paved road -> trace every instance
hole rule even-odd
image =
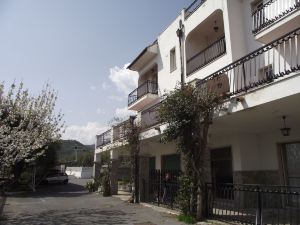
[[[149,208],[134,204],[130,204],[113,197],[105,198],[95,194],[90,194],[85,191],[83,187],[87,180],[71,179],[69,185],[55,185],[45,186],[39,189],[36,193],[28,195],[17,195],[8,197],[4,209],[4,220],[0,221],[0,224],[15,225],[62,225],[66,224],[73,225],[92,225],[96,224],[113,225],[119,224],[146,225],[182,225],[172,215],[156,212]]]

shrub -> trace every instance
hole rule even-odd
[[[98,188],[99,187],[98,183],[97,183],[93,181],[89,181],[91,182],[87,182],[85,188],[86,189],[90,192],[95,192]]]
[[[182,214],[178,216],[178,220],[185,223],[190,224],[195,224],[197,222],[195,218],[189,215]]]
[[[110,183],[110,176],[109,171],[105,170],[103,173],[101,181],[102,190],[103,192],[103,196],[106,197],[111,196]]]

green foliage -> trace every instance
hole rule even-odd
[[[182,174],[179,178],[179,182],[180,184],[177,197],[177,201],[179,204],[180,210],[186,215],[190,215],[194,213],[189,211],[192,209],[191,208],[195,208],[196,202],[194,201],[192,202],[193,206],[191,207],[191,198],[192,188],[193,186],[191,177],[184,174]]]
[[[60,140],[56,149],[58,161],[60,163],[65,164],[68,166],[89,167],[93,166],[94,154],[94,148],[88,145],[84,145],[81,143],[75,140]],[[76,153],[77,155],[77,161],[75,161],[76,159]]]
[[[98,186],[98,184],[93,181],[90,181],[86,183],[85,188],[86,189],[90,192],[95,192],[98,188],[97,184]]]
[[[204,212],[203,201],[203,194],[204,186],[207,175],[209,164],[207,147],[208,131],[213,118],[214,113],[219,110],[222,106],[223,97],[204,87],[200,88],[190,85],[183,85],[170,92],[165,95],[165,99],[161,104],[159,111],[159,117],[162,123],[166,123],[167,127],[163,134],[162,141],[165,142],[175,141],[177,145],[177,151],[183,155],[185,160],[185,176],[182,177],[183,186],[181,188],[179,196],[180,200],[181,208],[183,212],[196,217],[198,219],[203,219]],[[196,200],[198,204],[194,204]],[[193,179],[192,181],[188,179]]]
[[[182,214],[178,216],[178,220],[187,224],[195,224],[197,221],[195,218],[189,215]]]
[[[101,185],[104,198],[105,197],[111,196],[110,181],[110,175],[108,170],[105,170],[102,175],[101,178]]]

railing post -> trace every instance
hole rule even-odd
[[[256,220],[255,225],[262,225],[262,206],[261,191],[258,185],[256,189],[257,191],[257,203],[256,216]]]

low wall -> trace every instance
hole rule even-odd
[[[83,178],[85,179],[92,178],[93,171],[93,167],[67,167],[65,173],[66,171],[66,174],[74,176],[77,178]]]

